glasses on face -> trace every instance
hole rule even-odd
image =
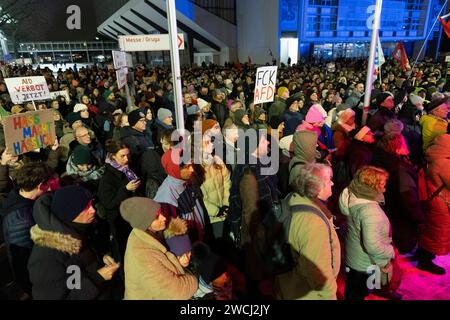
[[[77,136],[77,138],[83,138],[89,136],[89,133],[85,133],[87,134]]]

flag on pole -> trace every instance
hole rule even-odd
[[[396,46],[393,53],[393,57],[396,61],[400,63],[401,67],[403,70],[407,70],[411,68],[410,67],[409,61],[407,56],[406,51],[402,42],[399,42]]]
[[[442,26],[444,31],[446,34],[449,39],[450,37],[450,20],[446,22],[443,18],[445,18],[445,16],[443,17],[439,17],[439,20]]]
[[[379,73],[380,75],[381,67],[385,62],[384,54],[382,48],[380,38],[380,36],[378,35],[377,52],[376,56],[375,54],[374,72],[375,76],[378,76]]]

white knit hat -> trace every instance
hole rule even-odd
[[[74,107],[74,111],[72,112],[76,113],[84,110],[88,110],[88,107],[84,104],[76,104]]]

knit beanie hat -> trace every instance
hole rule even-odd
[[[78,103],[80,104],[76,104],[74,107],[74,108],[73,112],[77,113],[84,110],[88,110],[88,107],[84,104]]]
[[[63,223],[71,223],[82,211],[86,209],[88,205],[93,199],[92,194],[88,190],[84,188],[79,186],[74,185],[72,186],[68,186],[60,189],[55,192],[52,201],[51,208],[51,212],[60,219]]]
[[[280,97],[287,91],[288,91],[290,90],[286,87],[280,87],[277,91],[277,95]]]
[[[280,115],[281,116],[275,116],[270,119],[269,124],[272,129],[278,129],[281,123],[285,122],[284,117]]]
[[[108,97],[114,92],[110,90],[106,90],[104,93],[104,96],[105,100],[108,100]]]
[[[81,121],[82,119],[79,113],[71,112],[73,113],[71,113],[67,116],[67,120],[70,126],[70,127],[77,121]]]
[[[140,119],[145,119],[145,114],[139,109],[135,109],[137,110],[134,110],[128,114],[128,120],[130,127],[134,127]]]
[[[399,120],[395,119],[391,119],[384,125],[384,129],[385,135],[392,134],[401,134],[404,128],[404,127],[403,123]]]
[[[171,176],[177,179],[181,180],[180,166],[181,162],[181,149],[174,148],[170,148],[162,157],[161,160],[162,166],[164,169],[167,175]]]
[[[424,100],[423,99],[421,96],[416,95],[412,93],[409,96],[409,100],[413,105],[417,106],[418,104],[423,105]]]
[[[293,96],[289,97],[286,101],[286,108],[289,109],[289,108],[295,101],[299,101],[300,100],[299,98],[295,96]]]
[[[242,120],[242,119],[246,114],[245,110],[242,109],[238,109],[234,114],[234,116],[235,124],[239,126],[239,125],[243,125]]]
[[[187,108],[187,115],[193,115],[197,114],[200,110],[199,106],[197,105],[193,105]]]
[[[446,97],[446,98],[441,99],[430,102],[426,108],[427,112],[429,113],[433,110],[439,107],[443,104],[447,104],[448,107],[448,102],[450,99]]]
[[[367,133],[371,131],[371,129],[369,127],[365,126],[363,127],[362,127],[354,137],[356,140],[361,141],[362,141],[362,140]]]
[[[381,92],[383,93],[378,94],[376,98],[377,104],[380,105],[390,96],[392,96],[391,94],[386,92]]]
[[[147,198],[137,197],[132,197],[122,202],[120,206],[120,213],[125,221],[126,221],[134,228],[144,231],[146,231],[157,217],[160,207],[159,203]]]
[[[323,114],[317,108],[313,107],[311,107],[307,113],[305,121],[309,123],[313,123],[320,122],[324,121],[325,118]]]
[[[208,104],[208,102],[206,100],[199,98],[197,100],[198,107],[201,109],[205,108]]]
[[[158,111],[157,118],[162,122],[167,118],[172,116],[172,112],[169,110],[164,108],[160,108]]]
[[[213,128],[218,122],[212,119],[209,119],[202,122],[202,135],[204,135],[206,131],[207,131]]]
[[[355,116],[355,112],[351,109],[347,109],[338,113],[338,121],[343,124],[347,123],[351,118]]]
[[[86,146],[82,145],[79,145],[74,148],[74,150],[72,154],[72,160],[75,165],[93,164],[93,162],[90,149]]]

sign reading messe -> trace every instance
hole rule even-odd
[[[55,143],[56,136],[55,129],[55,125],[53,117],[53,112],[50,110],[39,110],[41,111],[29,112],[10,116],[3,118],[3,122],[6,146],[13,156],[15,156],[30,152],[34,150],[51,146]]]
[[[46,80],[43,76],[39,76],[35,77],[11,78],[4,79],[6,84],[13,103],[17,104],[21,104],[25,102],[39,100],[46,100],[50,99],[50,94]]]

